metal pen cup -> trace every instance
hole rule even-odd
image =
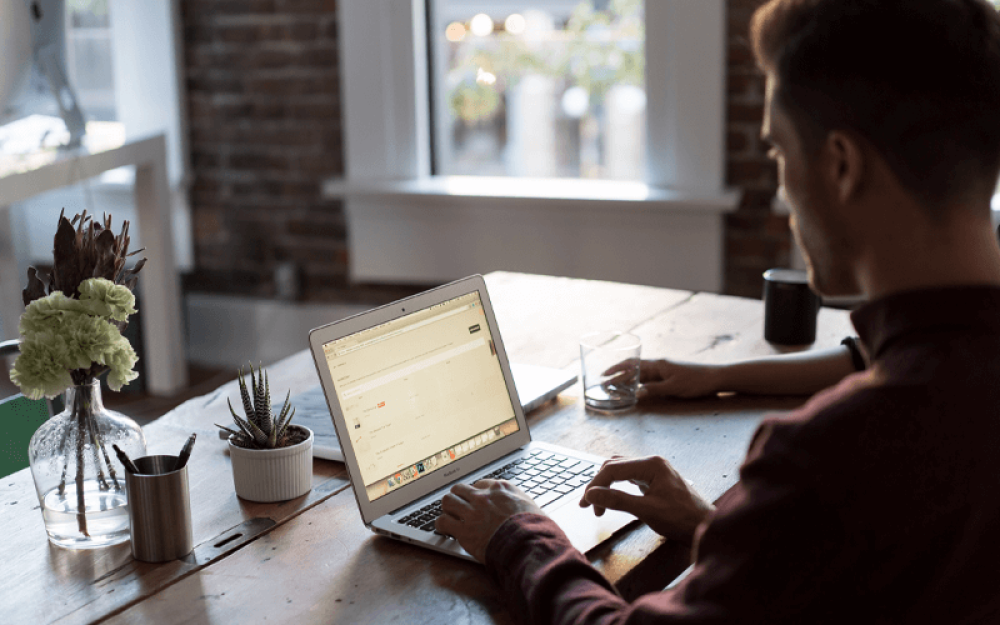
[[[149,562],[161,562],[179,559],[193,550],[193,537],[187,466],[174,471],[178,456],[158,455],[133,459],[139,474],[125,472],[131,533],[131,545],[133,557],[137,560]]]

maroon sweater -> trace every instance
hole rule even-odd
[[[513,609],[534,623],[850,623],[1000,623],[1000,287],[964,287],[901,293],[867,304],[851,316],[872,361],[870,368],[819,394],[793,414],[765,419],[753,438],[737,484],[717,502],[717,510],[696,532],[697,555],[693,572],[674,589],[644,596],[630,604],[622,599],[547,517],[524,513],[505,522],[490,541],[486,561]]]

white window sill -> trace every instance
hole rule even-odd
[[[740,193],[731,189],[714,193],[681,192],[633,182],[551,179],[496,178],[463,176],[389,181],[326,181],[323,196],[343,199],[349,239],[351,278],[359,282],[436,283],[475,273],[503,270],[620,281],[714,292],[721,290],[723,271],[723,216],[739,207]]]
[[[338,178],[326,180],[321,192],[325,198],[398,198],[431,199],[437,202],[454,200],[464,204],[480,199],[498,203],[573,209],[590,208],[648,211],[671,211],[676,210],[712,214],[733,212],[738,207],[741,193],[733,188],[719,192],[693,192],[654,187],[641,182],[570,179],[537,179],[471,176],[434,176],[426,178],[407,180],[386,180],[350,181]]]

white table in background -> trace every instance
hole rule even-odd
[[[135,166],[135,204],[138,223],[132,225],[133,230],[141,231],[147,262],[141,272],[138,283],[142,302],[142,329],[147,391],[154,395],[172,395],[187,385],[185,341],[182,325],[182,305],[179,277],[175,267],[167,178],[165,137],[161,134],[139,139],[113,141],[111,145],[86,147],[70,151],[43,151],[36,154],[12,156],[0,155],[0,315],[8,338],[15,337],[17,320],[23,310],[21,293],[27,278],[18,274],[9,207],[39,194],[73,184],[123,166]]]

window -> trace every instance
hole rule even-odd
[[[68,79],[75,90],[79,106],[89,121],[117,121],[115,102],[112,57],[112,36],[108,0],[69,0],[66,4],[66,60]]]
[[[355,281],[430,284],[500,269],[713,291],[722,289],[723,215],[738,207],[740,193],[725,188],[725,0],[521,0],[361,0],[337,3],[346,177],[324,184],[325,197],[343,199],[350,244],[350,275]],[[507,19],[516,12],[530,27],[529,9],[551,22],[548,38],[558,43],[547,53],[558,60],[560,46],[598,44],[560,41],[568,31],[588,32],[594,40],[603,28],[583,28],[586,19],[603,21],[609,45],[598,52],[595,66],[612,57],[611,37],[617,37],[618,54],[631,53],[626,35],[634,15],[641,15],[641,55],[630,56],[643,68],[641,80],[602,83],[634,88],[631,111],[644,117],[636,140],[643,150],[618,170],[603,144],[623,139],[591,112],[594,122],[583,120],[598,102],[607,109],[607,92],[602,101],[570,72],[535,67],[523,74],[505,74],[461,59],[478,51],[451,44],[491,45],[495,63],[508,63],[500,46],[523,26]],[[518,106],[514,84],[534,74],[549,92],[550,143],[580,144],[573,150],[559,148],[536,167],[533,150],[518,152],[511,126]],[[487,115],[459,122],[447,108],[448,76],[452,61],[467,64],[467,86],[493,83],[503,87]],[[563,95],[575,86],[586,87],[587,99],[570,95],[564,108]],[[454,26],[451,43],[446,32],[453,22],[466,30],[463,38]],[[487,20],[491,21],[490,36],[477,41],[474,31],[486,32]],[[588,126],[597,128],[596,140],[587,138]],[[581,62],[576,53],[566,63]],[[566,112],[584,111],[579,119]]]
[[[177,2],[135,2],[131,0],[66,0],[63,16],[66,72],[86,121],[95,122],[88,131],[93,136],[126,134],[130,139],[163,132],[167,136],[168,168],[175,247],[174,256],[180,269],[193,266],[193,247],[191,241],[186,190],[183,139],[176,47],[178,42]],[[23,263],[42,262],[51,258],[52,227],[64,205],[71,214],[85,208],[98,213],[103,210],[114,215],[116,225],[124,219],[135,220],[132,204],[132,170],[127,168],[106,173],[89,185],[66,187],[48,195],[27,200],[10,215],[18,243],[18,257]],[[47,84],[36,70],[37,79],[31,85],[32,92],[39,94],[23,112],[59,115]],[[28,138],[1,148],[10,153],[29,152],[37,148],[38,141],[33,133]],[[141,226],[133,230],[133,247],[141,247]],[[115,85],[129,85],[128,89],[114,89]]]
[[[482,175],[591,178],[643,180],[645,171],[645,20],[643,0],[546,0],[526,3],[521,0],[494,0],[485,4],[460,0],[435,0],[431,5],[428,40],[432,59],[432,121],[434,128],[434,173],[446,175]]]

